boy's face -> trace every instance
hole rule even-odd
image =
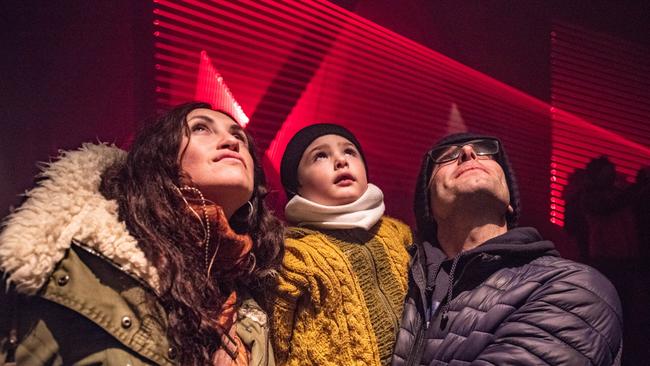
[[[361,155],[353,143],[341,136],[330,134],[315,139],[307,148],[303,154],[298,167],[298,194],[303,197],[313,202],[324,205],[333,206],[344,205],[356,201],[367,189],[368,185],[364,163]]]

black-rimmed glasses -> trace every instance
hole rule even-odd
[[[458,159],[463,147],[467,145],[470,145],[477,156],[491,156],[497,154],[499,151],[499,144],[497,140],[489,139],[478,139],[465,142],[461,144],[441,146],[431,150],[427,153],[434,163],[438,164],[447,162]]]

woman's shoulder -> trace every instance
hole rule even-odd
[[[169,346],[166,336],[165,325],[166,314],[163,308],[156,302],[157,298],[153,290],[140,280],[127,274],[106,258],[77,245],[73,245],[56,267],[38,293],[32,296],[24,290],[17,290],[19,302],[15,311],[21,313],[15,317],[21,322],[20,328],[30,329],[27,336],[20,341],[25,349],[35,349],[49,343],[60,346],[60,352],[72,352],[85,360],[91,359],[98,350],[110,350],[111,357],[125,353],[127,349],[138,349],[142,347],[130,335],[146,323],[148,336],[144,346],[151,351],[145,356],[160,364],[172,364],[168,354]],[[83,344],[84,337],[78,334],[94,339],[93,345]],[[82,332],[68,332],[71,327]],[[34,323],[39,326],[31,327]]]
[[[84,144],[80,149],[62,152],[54,162],[43,165],[38,184],[26,194],[24,203],[3,221],[4,228],[0,234],[0,267],[19,289],[26,289],[29,294],[34,294],[40,289],[70,246],[73,238],[79,238],[83,233],[98,232],[94,228],[107,216],[114,217],[117,224],[116,206],[108,202],[101,194],[98,188],[102,173],[108,166],[123,159],[126,153],[116,147],[102,144]],[[115,233],[107,233],[107,237],[116,237]]]
[[[268,317],[266,313],[256,300],[251,296],[247,293],[245,291],[242,295],[242,301],[240,306],[238,310],[238,321],[247,324],[251,322],[255,323],[259,326],[264,328],[268,327]]]

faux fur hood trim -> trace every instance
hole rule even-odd
[[[62,151],[60,157],[55,161],[44,165],[38,177],[43,178],[36,187],[25,194],[27,198],[23,205],[6,218],[3,224],[4,229],[0,234],[0,269],[20,293],[33,295],[43,286],[74,240],[107,257],[125,271],[142,279],[154,289],[159,289],[159,278],[155,267],[150,265],[135,239],[129,234],[124,223],[118,220],[118,206],[116,201],[106,199],[99,191],[101,175],[112,164],[125,161],[126,152],[112,145],[86,143],[76,151]]]

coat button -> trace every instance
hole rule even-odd
[[[58,285],[61,286],[65,286],[69,281],[70,277],[68,275],[64,275],[60,277],[59,277],[57,281]]]
[[[128,316],[124,316],[121,320],[121,324],[123,328],[127,329],[131,327],[132,323],[132,321],[130,317]]]
[[[175,348],[174,347],[170,347],[168,350],[168,357],[173,360],[177,357],[177,352]]]

